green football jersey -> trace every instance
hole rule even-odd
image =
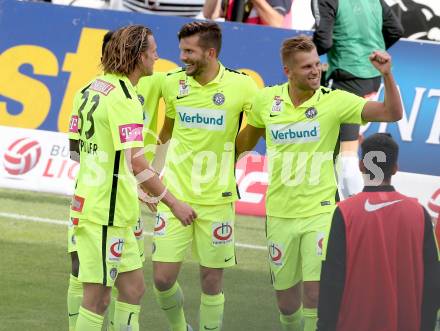
[[[220,64],[220,70],[215,79],[202,87],[193,77],[187,76],[184,70],[180,68],[166,75],[163,90],[163,94],[166,105],[166,116],[174,119],[174,128],[165,163],[164,181],[169,190],[180,199],[187,202],[205,205],[214,205],[232,202],[238,198],[235,177],[235,142],[243,113],[250,110],[252,99],[258,88],[252,79],[245,74],[226,68]]]
[[[137,188],[136,181],[127,164],[124,150],[136,147],[143,147],[143,112],[136,91],[127,77],[110,74],[105,74],[98,77],[87,86],[76,94],[69,127],[69,138],[79,140],[80,158],[80,166],[74,195],[71,205],[71,217],[85,219],[99,224],[113,226],[131,226],[135,224],[139,216]]]
[[[255,99],[252,110],[248,118],[248,124],[258,128],[265,128],[267,150],[269,181],[266,199],[266,215],[284,218],[301,218],[332,211],[335,203],[336,183],[333,161],[333,154],[338,137],[340,124],[345,123],[362,124],[361,112],[367,100],[353,94],[340,90],[332,90],[322,87],[318,89],[310,99],[296,108],[293,104],[288,93],[288,83],[265,88]]]
[[[162,72],[155,72],[154,75],[142,77],[136,86],[138,97],[143,107],[144,113],[144,135],[145,155],[148,161],[151,162],[154,156],[158,137],[157,130],[157,123],[159,102],[162,95],[162,90],[161,90],[166,73]]]

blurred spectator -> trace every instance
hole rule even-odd
[[[205,0],[110,0],[112,9],[126,10],[140,12],[149,14],[170,15],[174,16],[195,17],[201,13]]]
[[[411,0],[396,0],[396,3],[390,7],[399,19],[404,28],[404,37],[411,39],[422,39],[440,42],[440,18],[429,5],[420,4]]]
[[[291,24],[291,20],[289,15],[292,4],[292,0],[206,0],[203,9],[204,17],[210,19],[216,19],[223,17],[228,21],[235,21],[253,24],[266,25],[274,27],[279,27],[290,28]]]
[[[327,53],[329,66],[326,77],[328,87],[345,90],[359,96],[368,97],[377,92],[380,86],[381,80],[379,73],[368,60],[368,56],[374,51],[387,49],[397,41],[403,34],[403,30],[396,17],[386,3],[382,0],[373,1],[369,0],[312,0],[312,11],[314,15],[316,28],[313,39],[317,47],[319,55]],[[349,124],[343,124],[340,131],[340,155],[338,167],[338,187],[343,199],[360,192],[363,186],[362,177],[358,167],[359,125]]]

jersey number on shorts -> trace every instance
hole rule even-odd
[[[87,114],[87,121],[89,121],[91,125],[89,131],[88,129],[85,133],[86,139],[90,139],[93,135],[95,132],[94,122],[93,117],[93,113],[99,105],[99,101],[100,99],[98,94],[97,94],[93,96],[92,101],[93,105],[89,112]],[[83,121],[83,115],[82,113],[87,102],[89,97],[89,92],[85,91],[82,96],[83,102],[80,107],[78,111],[81,122],[81,124],[79,128],[79,133],[81,134],[82,133]]]

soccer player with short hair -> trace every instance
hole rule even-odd
[[[391,178],[398,170],[398,146],[388,133],[376,133],[365,139],[361,146],[363,156],[358,166],[364,175],[365,185],[362,192],[338,204],[333,214],[331,225],[324,249],[320,288],[318,331],[360,331],[383,330],[391,331],[434,330],[440,294],[440,258],[433,231],[433,225],[431,217],[425,208],[414,198],[408,197],[396,191],[391,184]]]
[[[166,118],[159,138],[162,143],[170,142],[166,158],[164,172],[164,181],[170,191],[180,199],[190,204],[197,211],[198,217],[194,222],[179,222],[164,204],[159,204],[153,240],[153,261],[155,292],[159,304],[164,312],[173,331],[187,331],[187,325],[183,309],[183,295],[177,279],[186,251],[191,244],[193,253],[199,262],[201,281],[200,330],[221,330],[224,305],[223,282],[223,269],[235,265],[234,232],[234,203],[237,199],[236,183],[234,174],[235,154],[235,142],[243,112],[250,110],[251,100],[257,89],[256,84],[249,76],[225,67],[218,60],[222,40],[220,27],[214,22],[191,22],[183,26],[178,34],[181,60],[187,65],[167,74],[162,92],[166,105]]]
[[[331,219],[331,213],[335,207],[335,199],[336,185],[333,162],[333,153],[338,136],[341,123],[362,123],[370,121],[395,121],[400,119],[403,111],[398,90],[391,72],[391,58],[386,52],[373,52],[370,56],[370,61],[381,73],[384,79],[385,91],[385,102],[371,102],[347,92],[339,90],[332,90],[320,86],[321,64],[315,46],[308,36],[298,36],[285,40],[282,45],[281,54],[284,71],[288,79],[287,83],[265,88],[255,97],[252,110],[248,117],[248,125],[240,133],[237,140],[237,153],[252,150],[259,138],[265,136],[269,163],[269,184],[266,200],[267,222],[267,239],[269,251],[269,260],[273,285],[276,291],[280,320],[283,330],[301,330],[303,319],[305,331],[316,330],[316,322],[322,247],[325,230]]]
[[[78,115],[71,118],[70,131],[78,133],[77,150],[80,156],[80,169],[71,206],[70,218],[75,226],[74,230],[80,264],[78,280],[83,284],[83,299],[75,329],[79,331],[101,330],[104,314],[110,299],[111,288],[114,284],[118,288],[119,294],[115,307],[115,329],[139,330],[138,318],[140,310],[140,303],[144,290],[142,264],[134,233],[132,229],[139,217],[137,183],[141,189],[167,205],[175,216],[185,222],[191,222],[196,216],[192,208],[176,199],[163,185],[144,157],[143,149],[143,110],[134,87],[142,76],[152,75],[154,62],[157,58],[156,45],[153,35],[148,28],[138,25],[130,25],[114,32],[105,48],[101,62],[104,72],[81,91],[81,103],[78,110]],[[156,201],[150,199],[146,204],[154,210]],[[146,193],[140,195],[145,199]]]

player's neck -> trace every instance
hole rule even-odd
[[[296,107],[300,105],[309,99],[314,95],[315,91],[316,90],[304,90],[299,88],[290,82],[289,83],[289,95],[292,102],[295,107]]]
[[[133,86],[136,86],[138,82],[142,75],[139,71],[140,70],[135,69],[131,74],[127,75],[128,79],[129,79]]]
[[[199,84],[203,86],[207,84],[216,78],[220,69],[220,65],[218,61],[212,62],[213,63],[209,63],[207,68],[200,75],[194,76],[194,78]]]

